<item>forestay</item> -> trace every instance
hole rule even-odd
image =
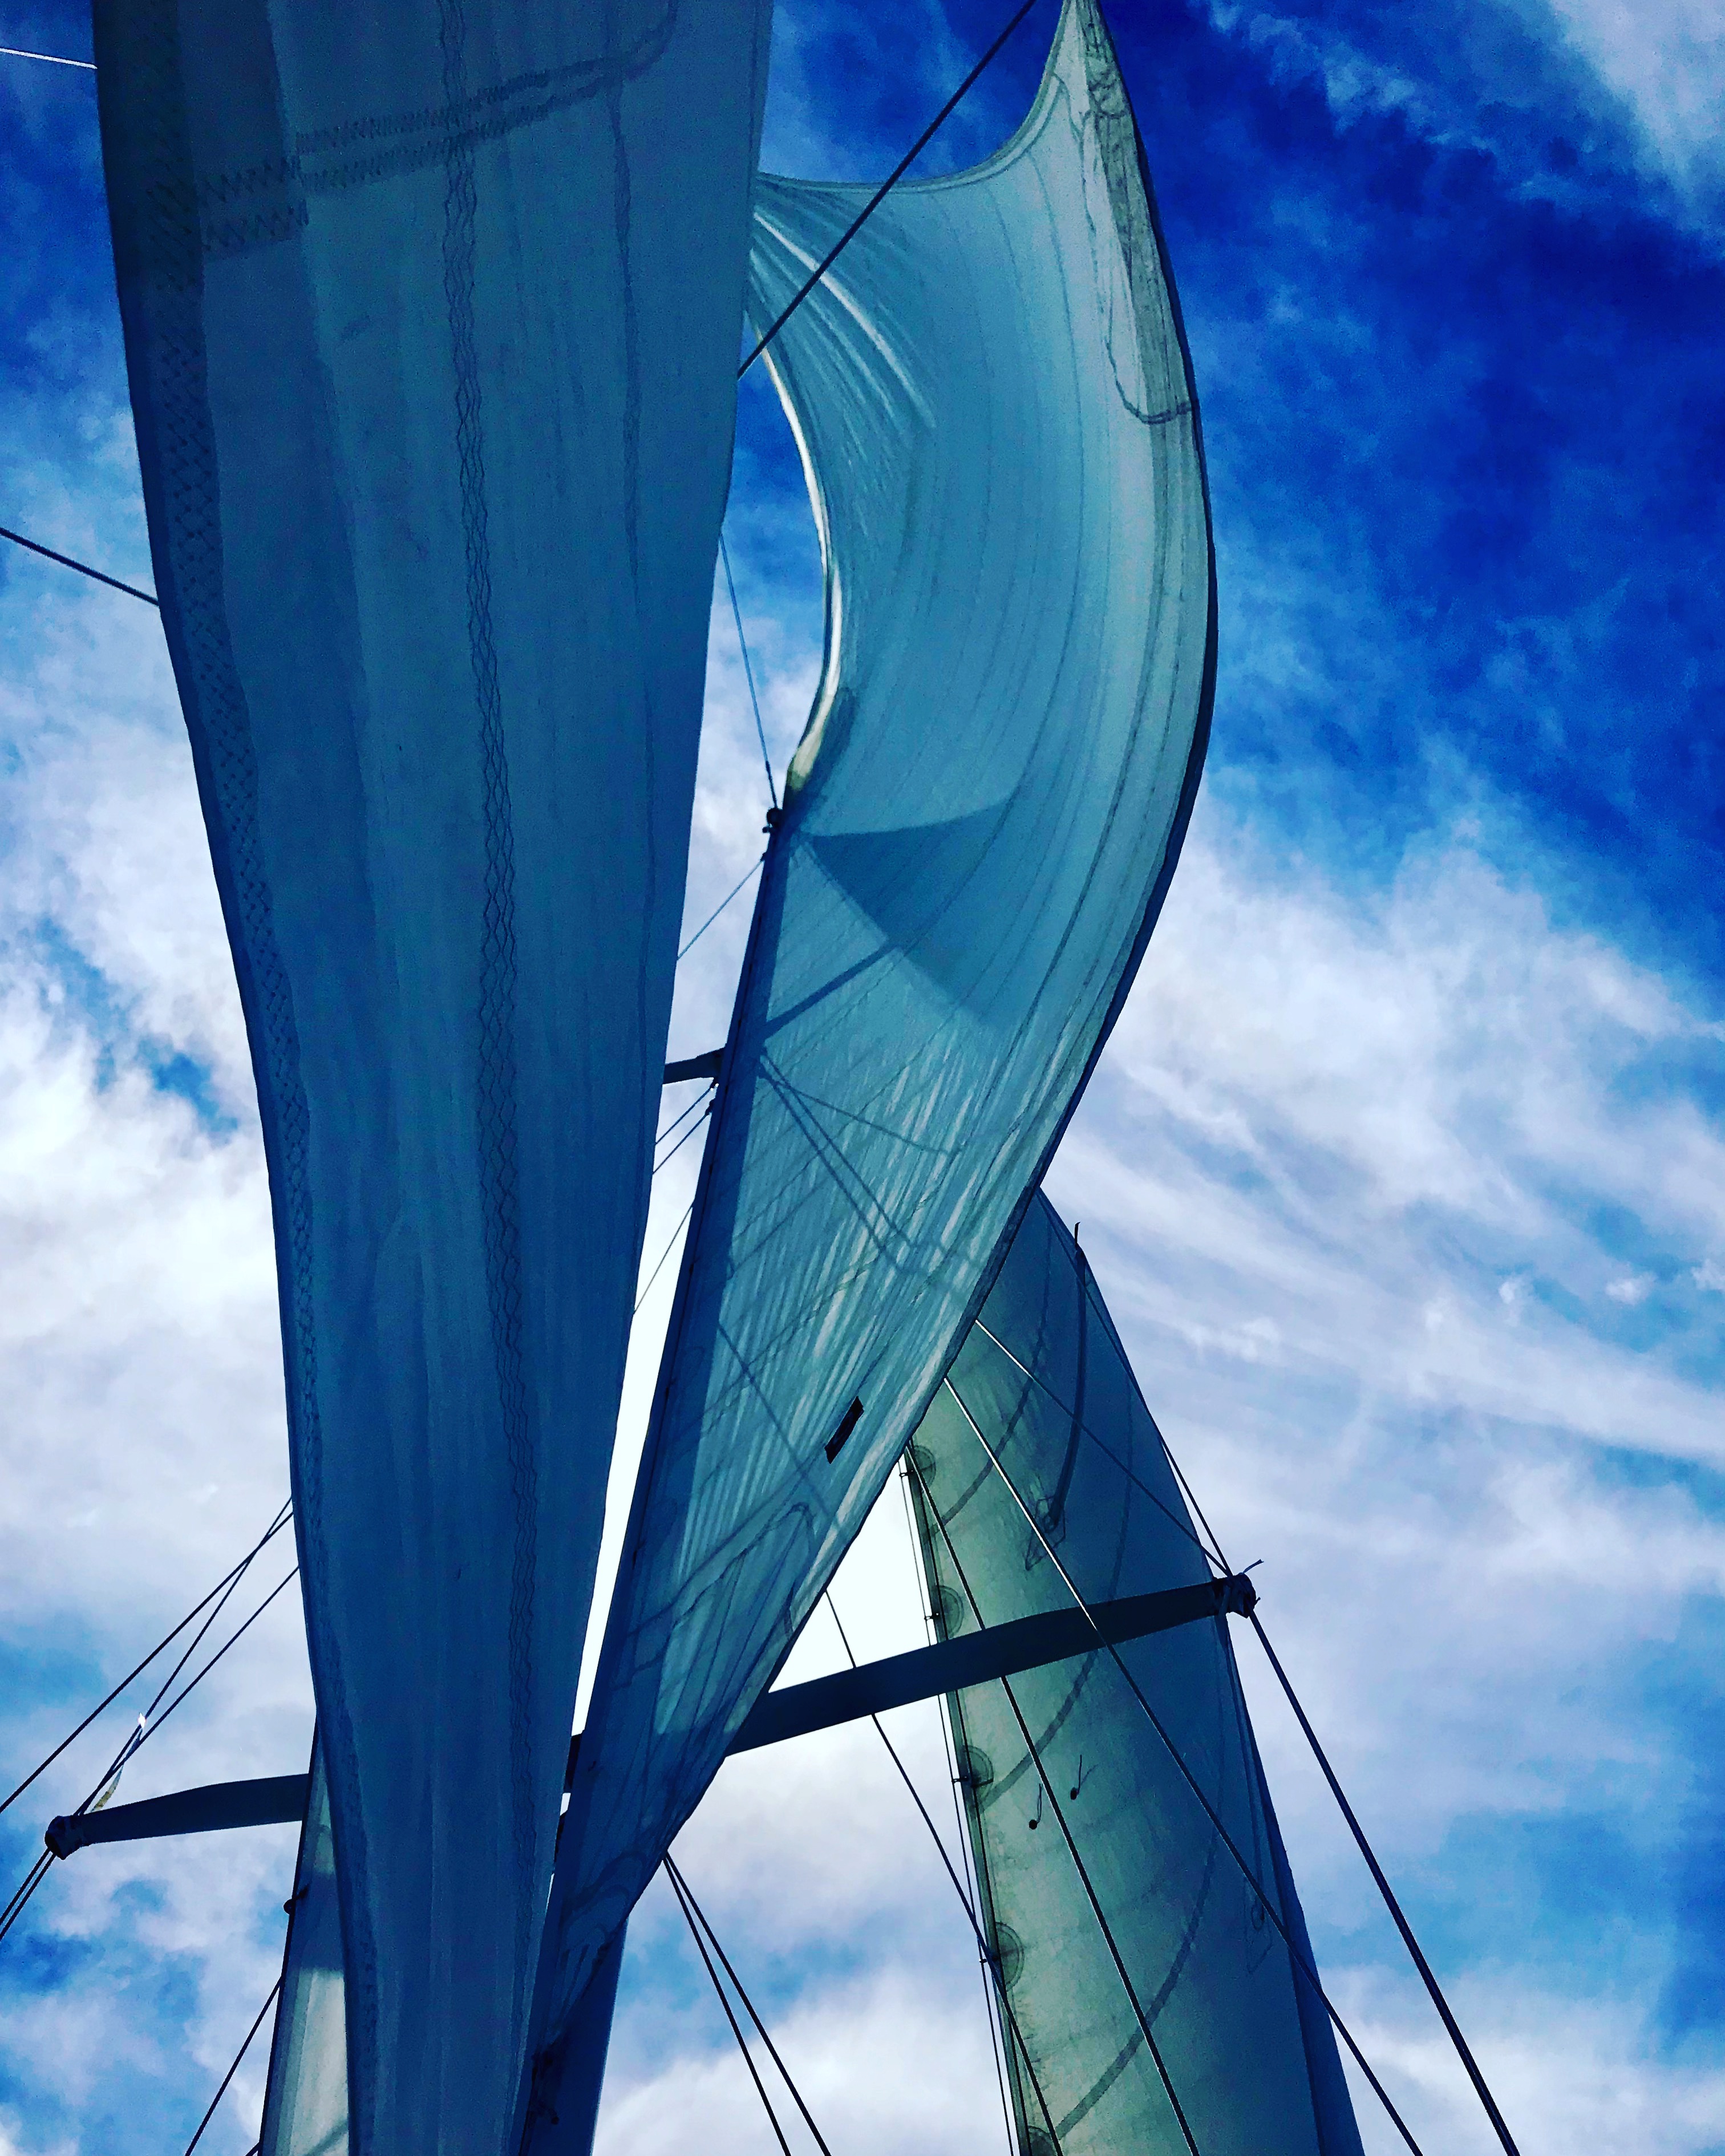
[[[726,485],[768,0],[617,0],[601,9],[508,0],[96,0],[98,83],[119,287],[156,575],[250,1036],[274,1203],[297,1532],[340,1879],[355,2147],[363,2153],[501,2148],[519,2073],[639,1247],[682,892],[716,541]]]
[[[1023,2156],[1360,2156],[1360,2143],[1325,2008],[1265,1907],[1269,1902],[1310,1964],[1310,1948],[1241,1693],[1224,1619],[1217,1618],[1040,1668],[959,1693],[947,1702],[988,1938],[998,1974],[1013,2104]],[[1093,1278],[1073,1239],[1039,1195],[966,1342],[917,1431],[909,1458],[920,1538],[937,1628],[947,1636],[1074,1604],[1062,1569],[1087,1604],[1198,1582],[1209,1576],[1187,1507]],[[1253,1874],[1247,1881],[1133,1693],[1137,1683]]]
[[[1135,127],[1106,32],[1091,0],[1069,0],[1034,110],[1004,151],[968,173],[895,189],[776,340],[768,356],[803,455],[826,566],[824,672],[771,842],[647,1444],[559,1859],[536,2018],[536,2081],[525,2104],[534,2152],[578,2145],[553,2120],[581,2108],[561,2064],[583,1985],[862,1521],[963,1332],[1128,989],[1173,871],[1203,759],[1214,670],[1214,575],[1194,387]],[[769,323],[866,198],[860,187],[761,182],[750,305]]]

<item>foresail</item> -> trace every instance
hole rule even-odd
[[[716,541],[728,471],[769,0],[616,0],[603,8],[502,0],[96,0],[96,79],[126,352],[157,579],[250,1037],[274,1206],[297,1535],[341,1889],[354,2143],[361,2156],[501,2150],[513,2114],[639,1251],[681,901]]]
[[[561,2064],[597,1954],[623,1921],[863,1520],[963,1333],[1130,985],[1173,868],[1202,763],[1214,670],[1214,588],[1202,459],[1190,373],[1136,132],[1110,44],[1091,0],[1069,0],[1035,108],[1008,147],[971,173],[894,190],[773,343],[769,357],[803,452],[825,558],[829,632],[824,677],[771,841],[644,1460],[562,1844],[536,2018],[536,2082],[525,2102],[530,2149],[574,2148],[554,2119],[577,2107]],[[765,325],[855,216],[865,189],[761,181],[751,306]]]
[[[1325,2009],[1266,1909],[1268,1900],[1309,1963],[1310,1949],[1221,1616],[1123,1645],[1117,1651],[1253,1872],[1250,1883],[1173,1762],[1114,1656],[1104,1650],[959,1693],[947,1702],[988,1938],[993,1958],[1022,2156],[1357,2156],[1361,2146]],[[971,1332],[913,1440],[909,1468],[932,1603],[946,1636],[1073,1604],[1061,1568],[1089,1604],[1198,1582],[1209,1574],[1189,1515],[1099,1292],[1072,1238],[1039,1195]],[[980,1430],[1036,1522],[1033,1530],[976,1432]]]
[[[347,2071],[341,1931],[327,1788],[320,1743],[314,1743],[305,1817],[289,1909],[288,1935],[256,2156],[348,2156]]]

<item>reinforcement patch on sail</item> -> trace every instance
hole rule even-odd
[[[1091,0],[1069,0],[1034,110],[1004,150],[969,173],[895,190],[779,336],[768,355],[804,457],[824,553],[829,624],[824,672],[767,862],[644,1460],[560,1854],[538,2008],[529,2146],[556,2148],[560,2047],[594,1961],[692,1809],[870,1506],[969,1322],[1026,1194],[1050,1155],[1132,981],[1173,868],[1202,763],[1214,670],[1214,588],[1201,450],[1189,363],[1135,127],[1107,37]],[[769,323],[866,199],[866,189],[762,179],[758,188],[751,308]]]
[[[117,272],[153,559],[250,1036],[274,1201],[295,1517],[340,1877],[355,2148],[370,2152],[501,2149],[513,2112],[639,1255],[683,885],[716,537],[726,486],[769,0],[617,0],[601,9],[508,0],[96,0],[98,85]]]
[[[1309,1962],[1310,1949],[1240,1686],[1225,1618],[1213,1618],[1076,1658],[960,1692],[947,1702],[1024,2156],[1360,2156],[1360,2143],[1326,2011],[1271,1917],[1271,1907]],[[1039,1194],[973,1327],[912,1440],[908,1465],[932,1606],[945,1637],[1075,1604],[1062,1568],[1087,1604],[1192,1584],[1210,1576],[1187,1508],[1092,1276],[1072,1238]],[[1231,1855],[1132,1690],[1137,1685],[1246,1862]]]

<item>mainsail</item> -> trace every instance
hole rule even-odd
[[[519,2076],[639,1250],[682,893],[716,537],[726,489],[751,198],[767,54],[768,0],[614,0],[603,9],[505,1],[96,0],[98,87],[116,259],[155,571],[249,1029],[273,1195],[295,1514],[340,1896],[354,2144],[359,2152],[501,2149]]]
[[[522,2117],[533,2156],[583,2145],[566,2122],[592,2109],[571,2060],[591,1974],[863,1520],[965,1332],[1130,986],[1173,872],[1202,764],[1214,666],[1214,571],[1194,385],[1141,148],[1112,49],[1093,0],[1068,0],[1034,108],[1005,148],[969,172],[894,189],[778,336],[768,357],[802,449],[824,555],[828,634],[824,675],[769,849],[624,1551],[558,1856]],[[758,187],[751,311],[769,324],[855,217],[865,190],[763,178]]]
[[[1218,1617],[961,1692],[947,1701],[987,1938],[997,1974],[1013,2107],[1023,2156],[1360,2156],[1360,2142],[1325,2008],[1266,1906],[1311,1966],[1310,1948],[1242,1696],[1224,1619]],[[1040,1194],[912,1444],[909,1472],[936,1626],[947,1636],[1052,1609],[1181,1586],[1209,1576],[1188,1508],[1082,1251]],[[1230,1853],[1144,1709],[1137,1685],[1251,1871]]]

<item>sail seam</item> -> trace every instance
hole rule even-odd
[[[517,1872],[511,2020],[520,2029],[531,1965],[532,1881],[537,1866],[531,1712],[532,1640],[536,1564],[537,1468],[523,1368],[520,1199],[516,1119],[515,867],[509,768],[493,625],[481,396],[475,331],[477,192],[472,141],[452,131],[445,145],[444,289],[449,316],[460,501],[465,550],[469,649],[479,716],[484,799],[485,892],[480,961],[477,1115],[487,1294],[500,1407],[509,1468],[513,1528],[508,1625],[510,1757],[513,1842]],[[440,28],[446,104],[459,110],[465,94],[465,16],[461,0],[442,0]]]

